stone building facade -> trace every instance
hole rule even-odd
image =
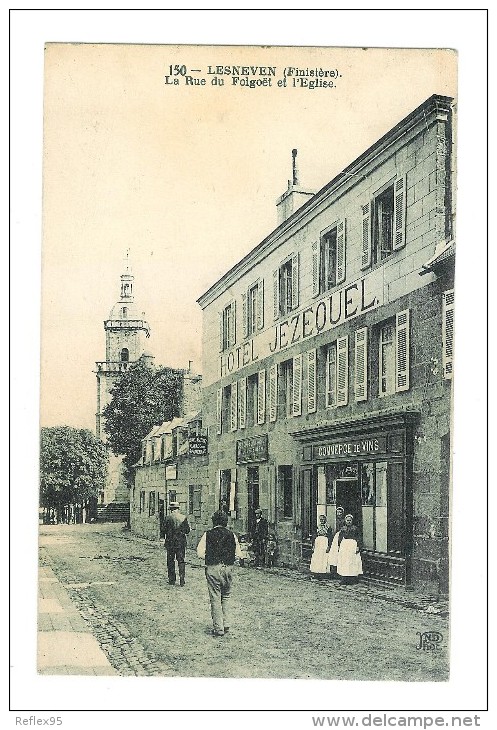
[[[252,531],[254,507],[261,507],[278,539],[280,564],[308,566],[313,532],[319,514],[325,513],[334,528],[343,512],[351,512],[362,533],[365,577],[442,594],[448,587],[448,559],[452,359],[454,300],[454,228],[455,212],[453,136],[454,105],[451,98],[433,95],[399,123],[312,197],[301,195],[292,205],[290,185],[279,226],[198,299],[203,312],[203,423],[209,434],[208,484],[202,496],[202,520],[207,527],[210,514],[223,503],[229,506],[233,527],[239,534]]]

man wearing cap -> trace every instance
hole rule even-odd
[[[168,577],[168,581],[171,585],[176,583],[176,578],[175,561],[177,562],[180,582],[180,586],[185,586],[185,566],[186,536],[190,531],[190,527],[187,518],[179,510],[180,506],[178,502],[174,501],[169,504],[169,513],[165,521],[165,538],[164,545],[166,549]]]
[[[266,561],[266,552],[269,528],[268,521],[262,516],[262,510],[259,508],[255,510],[255,524],[252,539],[252,548],[255,554],[255,566],[258,567],[264,566]]]
[[[228,516],[225,511],[219,510],[212,515],[213,527],[204,533],[197,547],[197,553],[200,558],[205,560],[205,572],[208,589],[213,627],[213,636],[224,636],[230,629],[229,604],[233,574],[232,569],[236,557],[243,557],[236,535],[227,528]]]

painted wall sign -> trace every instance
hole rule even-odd
[[[387,442],[386,437],[376,437],[374,438],[365,438],[314,445],[312,448],[312,457],[315,459],[327,459],[337,457],[351,457],[363,455],[373,455],[387,452]]]
[[[309,305],[289,314],[286,319],[277,322],[271,327],[229,351],[220,355],[218,375],[221,378],[236,372],[253,363],[279,353],[302,341],[306,341],[313,337],[343,324],[383,304],[383,267],[373,271],[356,281],[323,296]]]
[[[240,440],[236,442],[236,463],[238,464],[260,462],[267,461],[268,457],[268,438],[266,434],[261,436]]]
[[[203,456],[207,455],[207,449],[208,443],[207,436],[196,435],[189,438],[189,456]]]

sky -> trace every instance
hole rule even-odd
[[[481,551],[468,550],[467,523],[492,508],[495,490],[488,490],[485,374],[487,242],[485,214],[487,31],[485,10],[368,10],[365,2],[356,10],[237,11],[10,10],[11,76],[11,197],[4,195],[5,220],[11,212],[10,287],[2,287],[6,312],[10,293],[11,441],[10,530],[4,530],[4,553],[16,560],[11,571],[11,708],[60,715],[61,696],[65,707],[79,709],[85,696],[92,711],[104,710],[106,726],[136,724],[136,713],[109,713],[115,707],[147,711],[146,722],[163,721],[164,706],[182,711],[179,720],[185,728],[199,723],[184,708],[226,709],[201,715],[203,724],[242,729],[253,726],[253,713],[229,713],[252,702],[264,724],[264,709],[281,711],[267,716],[268,725],[296,729],[311,723],[312,708],[362,709],[367,713],[409,708],[409,714],[451,711],[462,717],[483,708],[486,683],[486,569],[482,530],[472,535],[472,547],[480,537]],[[115,47],[113,59],[73,46],[44,68],[45,42],[238,45],[301,47],[453,48],[458,50],[458,187],[452,535],[451,679],[446,683],[375,683],[291,681],[146,680],[124,686],[122,678],[88,681],[35,676],[38,467],[39,423],[94,427],[95,395],[94,362],[105,357],[104,321],[119,295],[119,279],[127,247],[134,266],[136,300],[153,329],[148,344],[159,362],[175,365],[200,362],[201,318],[196,299],[225,271],[272,230],[276,224],[275,203],[290,176],[291,149],[297,147],[302,185],[317,189],[432,93],[453,93],[453,81],[430,55],[428,65],[390,56],[388,62],[370,64],[371,54],[358,53],[333,92],[317,90],[281,96],[263,89],[213,96],[212,89],[172,95],[162,84],[165,66],[173,62],[168,51],[124,58]],[[71,712],[71,728],[87,726],[86,712]]]
[[[146,344],[158,364],[185,368],[190,360],[201,373],[201,311],[195,300],[276,227],[276,200],[285,190],[291,174],[291,150],[297,147],[300,182],[307,189],[316,191],[433,93],[456,97],[457,54],[452,51],[275,47],[241,47],[86,44],[54,44],[45,48],[44,99],[41,390],[41,424],[94,428],[96,401],[94,362],[105,359],[104,321],[119,295],[120,278],[127,249],[134,276],[135,303],[151,325],[151,337]],[[286,88],[276,85],[286,67],[337,71],[336,87],[294,88],[290,78]],[[276,67],[271,87],[234,86],[230,75],[208,73],[218,66]],[[170,74],[169,66],[186,66],[186,74]],[[188,84],[187,76],[205,80],[204,86]],[[212,84],[213,75],[225,85]]]

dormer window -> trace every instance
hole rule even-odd
[[[127,307],[123,307],[121,310],[121,318],[123,319],[127,319],[128,309]]]

